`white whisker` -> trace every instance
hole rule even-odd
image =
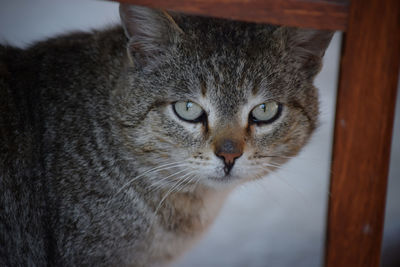
[[[304,193],[300,191],[288,181],[280,175],[279,174],[275,172],[271,172],[269,176],[270,177],[274,178],[279,181],[283,183],[288,187],[290,188],[295,192],[302,198],[304,202],[308,202],[308,201]],[[270,170],[266,168],[261,168],[261,169],[265,169]]]
[[[163,179],[158,180],[153,184],[149,185],[154,188],[150,191],[151,192],[158,189],[162,188],[164,184],[162,182],[172,177],[176,176],[176,175],[191,169],[192,168],[186,168],[184,169],[179,171],[162,178]]]
[[[271,167],[279,169],[283,169],[284,168],[280,165],[271,163],[263,163],[256,166],[268,167]]]
[[[115,194],[114,193],[110,199],[110,200],[114,198],[120,193],[127,187],[135,181],[149,173],[160,171],[173,168],[184,166],[187,166],[187,163],[183,162],[183,164],[180,160],[180,162],[174,162],[161,165],[157,166],[146,171],[137,176],[130,180],[122,186],[120,188]]]
[[[188,177],[195,172],[189,172],[180,178],[176,184],[170,188],[161,200],[158,206],[155,211],[155,214],[157,214],[158,210],[163,202],[168,196],[169,195],[179,186],[185,181],[187,177]]]
[[[158,211],[165,200],[169,195],[173,193],[174,190],[186,180],[187,179],[183,177],[191,177],[189,176],[195,172],[189,172],[183,176],[168,190],[160,201],[154,212],[153,220],[152,221],[150,225],[150,229],[151,228],[157,216]]]
[[[176,192],[180,191],[186,186],[191,183],[196,175],[192,175],[185,179],[185,182],[180,186],[182,187],[176,188]]]

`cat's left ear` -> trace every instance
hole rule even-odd
[[[333,31],[308,29],[296,28],[288,27],[283,29],[286,36],[286,46],[289,51],[291,57],[295,59],[302,67],[314,67],[318,71],[321,60],[324,55],[327,48],[332,38],[334,33]]]
[[[120,4],[119,8],[121,20],[125,33],[129,40],[129,49],[136,64],[138,63],[144,65],[151,63],[155,63],[160,60],[162,55],[175,44],[178,43],[183,32],[171,16],[166,11],[139,6],[137,6],[126,4]]]
[[[323,57],[326,50],[333,36],[334,32],[330,31],[323,30],[303,29],[296,29],[294,33],[289,40],[290,41],[289,45],[294,48],[294,51],[299,57],[306,58],[310,56],[315,56],[321,58]]]

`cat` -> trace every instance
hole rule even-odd
[[[60,36],[36,43],[25,50],[3,44],[0,48],[0,266],[158,266],[167,264],[184,253],[206,230],[214,220],[228,195],[237,185],[264,177],[297,154],[307,142],[318,124],[318,93],[312,82],[321,67],[322,57],[332,37],[333,32],[234,21],[181,14],[125,4],[120,4],[121,25],[88,33],[78,32]]]

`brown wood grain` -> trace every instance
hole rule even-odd
[[[380,265],[380,255],[388,170],[399,66],[400,54],[400,0],[352,0],[350,8],[348,30],[345,36],[344,50],[342,56],[335,125],[331,183],[331,193],[328,216],[327,242],[325,263],[327,267],[357,266],[364,267]]]
[[[127,3],[184,12],[194,14],[212,16],[231,19],[264,23],[283,24],[290,26],[306,27],[319,29],[342,30],[346,30],[348,9],[348,0],[118,0],[116,1]]]

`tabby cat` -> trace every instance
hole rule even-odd
[[[333,32],[265,25],[185,15],[123,4],[120,8],[122,26],[87,33],[79,32],[60,36],[37,43],[24,50],[3,44],[0,48],[0,266],[158,266],[166,264],[181,254],[196,241],[215,219],[226,197],[237,185],[263,177],[298,153],[317,126],[318,106],[317,90],[313,85],[314,76],[320,71],[322,57]]]

